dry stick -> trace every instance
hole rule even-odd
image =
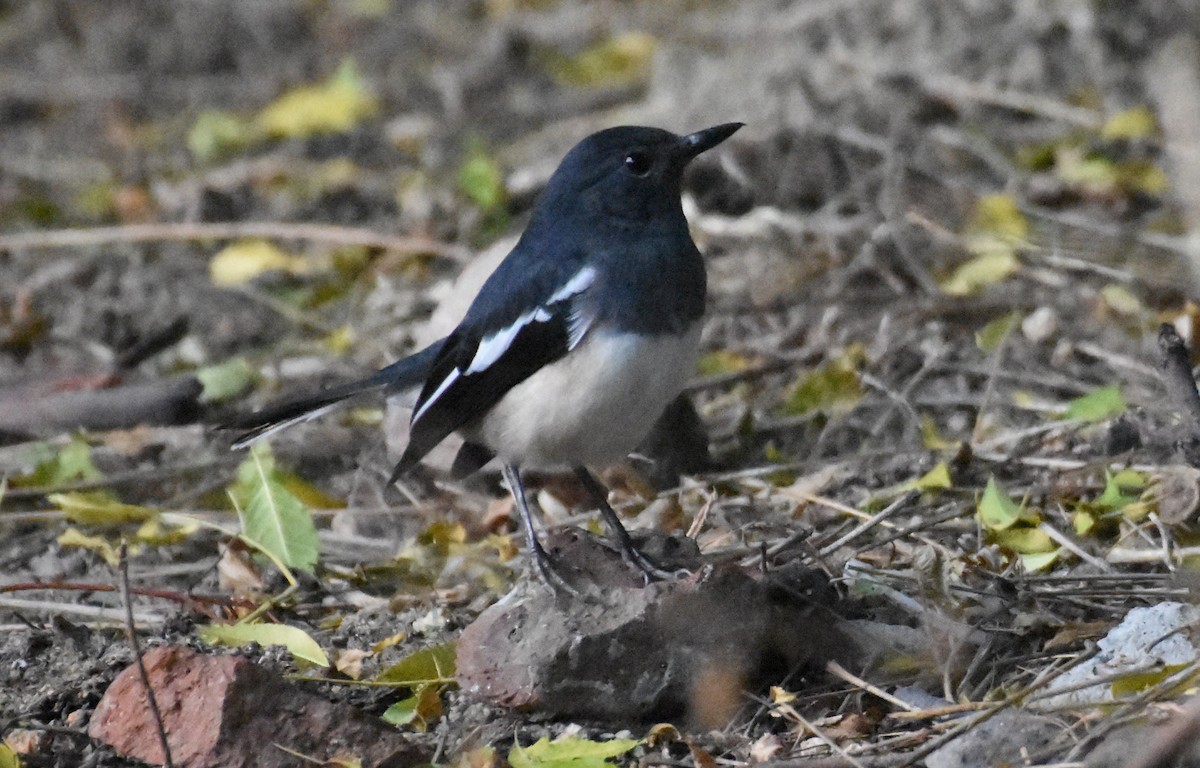
[[[282,222],[215,222],[209,223],[173,222],[27,232],[0,236],[0,251],[31,249],[83,247],[114,243],[239,239],[252,237],[317,241],[337,245],[355,245],[413,253],[431,253],[462,261],[464,257],[463,249],[427,238],[384,235],[367,229],[321,224]]]
[[[1160,327],[1158,336],[1160,376],[1171,398],[1187,417],[1193,436],[1200,436],[1200,393],[1193,378],[1188,349],[1174,327],[1168,323],[1163,323]]]
[[[126,634],[132,648],[141,681],[145,689],[149,706],[157,731],[164,758],[164,768],[174,768],[168,740],[162,716],[143,659],[134,624],[128,570],[127,545],[122,541],[119,551],[120,590],[125,612],[125,626]]]

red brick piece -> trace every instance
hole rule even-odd
[[[333,703],[301,689],[240,656],[206,656],[184,646],[163,646],[148,651],[143,658],[162,716],[175,765],[184,768],[283,768],[296,765],[298,759],[283,748],[321,760],[339,756],[359,756],[364,767],[401,768],[429,760],[422,750],[386,724],[345,704]],[[118,675],[101,700],[89,724],[89,735],[114,747],[120,754],[160,766],[165,761],[137,667],[133,664]]]

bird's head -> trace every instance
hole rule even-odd
[[[604,129],[585,138],[567,154],[550,180],[538,204],[539,214],[557,219],[574,219],[581,214],[588,217],[600,216],[632,223],[647,222],[658,216],[682,215],[679,198],[682,175],[687,164],[701,153],[718,145],[742,127],[743,123],[727,123],[682,136],[658,128],[626,126]]]

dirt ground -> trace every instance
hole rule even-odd
[[[947,765],[1132,764],[1139,749],[1166,747],[1168,735],[1112,739],[1113,733],[1188,716],[1177,696],[1195,682],[1196,661],[1163,662],[1104,701],[1033,705],[1051,678],[1084,661],[1133,608],[1190,600],[1200,493],[1195,416],[1160,371],[1159,326],[1174,324],[1195,364],[1200,222],[1200,13],[1188,2],[901,0],[574,2],[567,0],[190,0],[0,0],[0,479],[0,732],[38,735],[20,766],[140,766],[87,735],[86,724],[107,686],[132,659],[102,542],[131,541],[130,570],[135,615],[143,645],[182,643],[210,653],[196,626],[243,613],[289,586],[271,565],[243,557],[251,576],[232,575],[227,536],[206,526],[171,538],[72,517],[63,493],[107,491],[108,499],[230,528],[238,522],[226,492],[245,458],[213,424],[274,399],[377,369],[429,339],[431,314],[455,300],[454,280],[479,252],[520,229],[541,186],[572,143],[609,124],[652,124],[683,132],[738,119],[748,126],[689,171],[684,206],[709,267],[710,294],[702,363],[689,392],[707,435],[708,457],[690,456],[683,476],[638,463],[604,473],[629,526],[695,536],[706,559],[772,569],[803,563],[829,581],[840,617],[889,638],[845,676],[819,669],[792,670],[738,695],[720,727],[699,716],[704,687],[674,723],[684,735],[647,741],[619,759],[630,765]],[[364,679],[418,650],[450,641],[526,573],[514,517],[495,472],[453,483],[435,468],[392,489],[381,402],[371,401],[273,438],[274,459],[315,512],[321,565],[269,611],[271,618],[304,628],[326,651],[365,650]],[[439,765],[571,732],[599,742],[648,736],[654,720],[602,721],[506,711],[446,685],[424,728],[402,725]],[[547,525],[586,524],[593,517],[570,482],[545,476],[536,493]],[[355,95],[334,101],[344,125],[307,127],[303,92],[341,74]],[[379,716],[407,692],[314,681],[308,689]],[[952,753],[937,749],[995,719],[1016,733],[1035,730],[1013,717],[1038,718],[1041,741],[999,745],[993,732]],[[310,674],[279,647],[241,651],[272,672]],[[216,369],[237,385],[225,392],[195,376]],[[268,254],[226,248],[263,239],[278,246]],[[657,454],[680,448],[668,431]]]

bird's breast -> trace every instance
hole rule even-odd
[[[695,369],[701,324],[697,321],[681,335],[668,333],[646,335],[624,332],[592,332],[565,357],[545,367],[509,391],[470,431],[468,438],[486,445],[505,461],[528,467],[548,468],[581,465],[601,465],[622,459],[646,436],[668,403],[682,390]]]

